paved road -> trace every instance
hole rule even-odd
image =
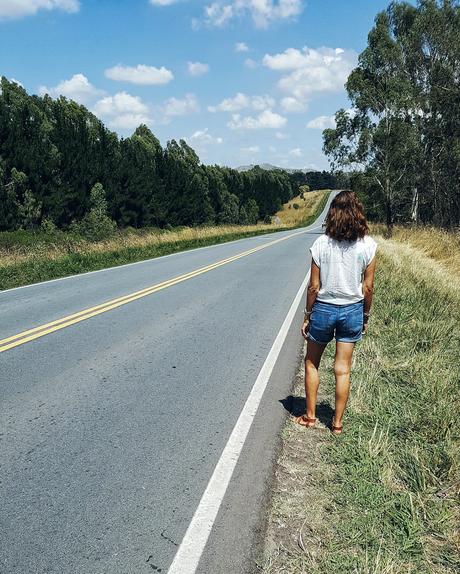
[[[325,211],[316,223],[308,228],[245,239],[116,268],[0,293],[0,340],[143,289],[285,237],[289,238],[133,301],[0,353],[0,500],[0,573],[5,574],[81,574],[136,574],[167,571],[242,408],[310,264],[308,248],[320,232]],[[270,380],[198,568],[198,574],[250,572],[263,524],[263,506],[278,442],[277,435],[287,413],[281,402],[288,394],[302,342],[298,334],[303,300]]]

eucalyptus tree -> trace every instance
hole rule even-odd
[[[325,153],[330,156],[334,167],[347,168],[364,168],[376,184],[381,195],[387,225],[391,226],[401,209],[406,209],[409,200],[407,191],[414,176],[414,157],[418,152],[412,117],[414,112],[414,96],[411,81],[405,72],[404,53],[391,28],[391,18],[389,12],[382,12],[377,16],[375,24],[368,37],[368,46],[359,56],[358,66],[351,72],[346,84],[347,92],[352,105],[352,110],[340,110],[335,114],[336,128],[323,131]]]
[[[140,125],[130,137],[120,141],[121,151],[121,161],[119,169],[119,176],[120,192],[113,197],[113,209],[117,219],[122,226],[130,225],[136,227],[157,224],[160,210],[159,197],[162,191],[161,170],[162,154],[163,152],[159,141],[146,125]]]
[[[349,76],[346,87],[353,111],[339,110],[336,115],[336,128],[323,131],[324,149],[335,168],[363,171],[369,190],[377,193],[384,208],[386,223],[391,226],[396,219],[418,219],[420,213],[422,220],[448,226],[460,224],[459,194],[460,188],[460,10],[457,0],[419,0],[417,7],[405,2],[392,2],[387,10],[377,15],[374,26],[368,37],[368,46],[359,57],[358,65]]]

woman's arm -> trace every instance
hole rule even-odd
[[[320,269],[312,260],[311,264],[310,279],[309,284],[307,289],[306,308],[307,313],[304,317],[304,320],[301,328],[302,336],[306,339],[306,332],[309,322],[309,318],[320,287]]]
[[[370,311],[372,302],[374,287],[374,280],[376,265],[376,258],[375,255],[365,270],[364,274],[362,287],[363,291],[364,299],[364,332],[368,331],[367,330]]]

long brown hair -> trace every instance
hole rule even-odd
[[[352,191],[348,190],[343,190],[336,195],[331,203],[326,219],[326,234],[330,237],[339,241],[354,241],[365,236],[369,230],[367,222],[365,217],[362,203]]]

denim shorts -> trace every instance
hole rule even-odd
[[[308,338],[318,343],[323,344],[329,343],[333,338],[335,332],[335,339],[339,342],[356,342],[362,338],[363,324],[364,300],[355,303],[344,305],[338,305],[316,301],[313,306],[308,329]]]

